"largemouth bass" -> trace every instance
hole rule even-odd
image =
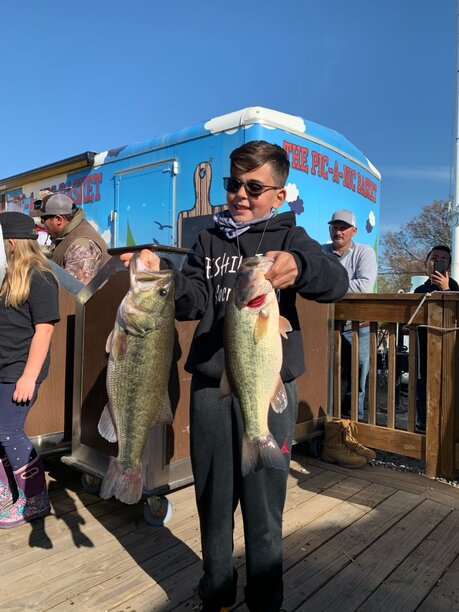
[[[171,423],[173,419],[168,393],[168,383],[173,351],[175,329],[174,278],[172,271],[155,271],[147,269],[139,257],[134,254],[130,264],[130,288],[119,306],[114,327],[107,341],[108,362],[106,383],[109,401],[102,414],[98,425],[99,433],[110,442],[118,441],[118,457],[110,457],[109,465],[101,487],[100,496],[107,499],[113,496],[128,504],[136,503],[141,497],[143,489],[142,454],[150,428],[159,423]]]
[[[281,336],[292,330],[289,322],[279,314],[279,308],[275,292],[270,282],[264,277],[274,261],[269,257],[254,257],[243,260],[238,271],[235,287],[230,294],[225,317],[224,328],[225,370],[221,384],[221,396],[233,394],[239,401],[245,429],[243,438],[241,462],[242,472],[244,476],[250,472],[266,467],[281,469],[287,469],[286,463],[277,443],[268,429],[268,413],[270,405],[278,414],[287,407],[287,397],[280,375],[282,364],[282,343]]]

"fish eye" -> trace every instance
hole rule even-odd
[[[159,295],[163,297],[167,295],[168,292],[167,289],[163,288],[162,287],[159,291]]]

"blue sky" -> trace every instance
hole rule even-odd
[[[217,0],[158,2],[150,0],[80,0],[76,3],[54,0],[3,0],[1,7],[0,69],[2,94],[0,102],[0,177],[6,177],[89,150],[101,151],[186,127],[225,113],[257,105],[304,117],[340,132],[363,151],[382,174],[380,232],[400,227],[435,199],[447,199],[451,191],[451,173],[455,136],[453,120],[456,79],[456,0],[334,0],[327,1]]]

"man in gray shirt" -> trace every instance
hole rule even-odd
[[[353,237],[357,232],[355,215],[350,210],[342,209],[334,212],[329,223],[329,229],[331,242],[321,246],[323,251],[328,254],[339,258],[340,262],[348,272],[349,280],[349,292],[356,293],[372,293],[377,275],[377,264],[375,251],[369,246],[353,242]],[[369,368],[369,322],[361,322],[359,332],[359,419],[363,419],[366,382]],[[344,375],[348,383],[343,400],[342,416],[350,416],[350,392],[349,388],[351,363],[351,345],[352,333],[350,327],[346,326],[342,336],[343,340],[342,351],[342,360],[344,371]]]

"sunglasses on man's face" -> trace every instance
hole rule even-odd
[[[225,190],[230,193],[237,193],[243,185],[247,194],[251,196],[258,196],[268,190],[277,189],[281,189],[284,187],[266,185],[258,181],[254,180],[250,180],[245,182],[233,177],[224,177],[223,182]]]

